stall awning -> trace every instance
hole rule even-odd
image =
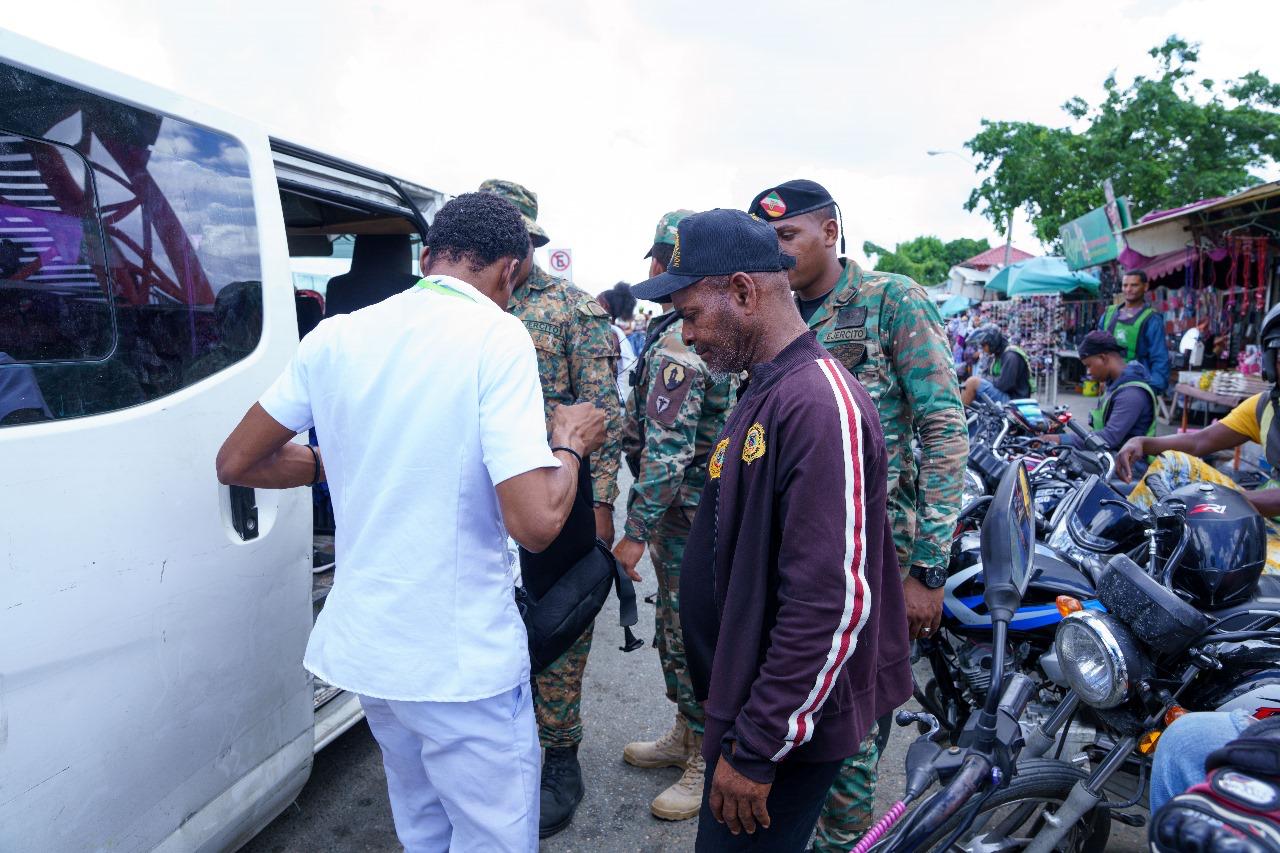
[[[1148,258],[1154,258],[1183,249],[1191,242],[1191,232],[1189,226],[1193,221],[1199,221],[1233,208],[1256,205],[1260,214],[1265,202],[1280,194],[1280,180],[1258,185],[1227,197],[1208,199],[1173,210],[1154,212],[1146,216],[1138,223],[1123,231],[1122,235],[1128,247]]]
[[[940,306],[940,313],[945,317],[950,317],[967,310],[971,307],[973,301],[966,297],[957,295],[950,298]]]
[[[1029,295],[1053,293],[1065,293],[1081,288],[1096,295],[1100,282],[1094,276],[1069,270],[1064,259],[1059,257],[1040,257],[1012,265],[1002,270],[986,284],[986,288],[1006,293],[1011,297]]]

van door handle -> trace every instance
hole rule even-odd
[[[257,538],[259,534],[258,515],[255,490],[248,487],[232,485],[229,489],[231,517],[232,525],[243,540],[247,541]]]

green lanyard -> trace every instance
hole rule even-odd
[[[474,297],[455,288],[446,283],[440,278],[433,278],[429,279],[423,278],[415,286],[416,288],[443,295],[464,299],[473,302],[477,302]]]

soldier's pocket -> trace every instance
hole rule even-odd
[[[870,341],[865,344],[867,350],[866,355],[853,371],[854,376],[866,389],[873,399],[877,401],[892,389],[892,382],[891,378],[885,369],[884,360],[878,344]]]

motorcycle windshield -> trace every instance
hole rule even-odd
[[[1067,529],[1071,538],[1078,546],[1099,553],[1111,553],[1128,550],[1142,541],[1144,532],[1141,524],[1132,517],[1126,508],[1123,496],[1096,476],[1090,477],[1082,488],[1073,510],[1066,519]]]

